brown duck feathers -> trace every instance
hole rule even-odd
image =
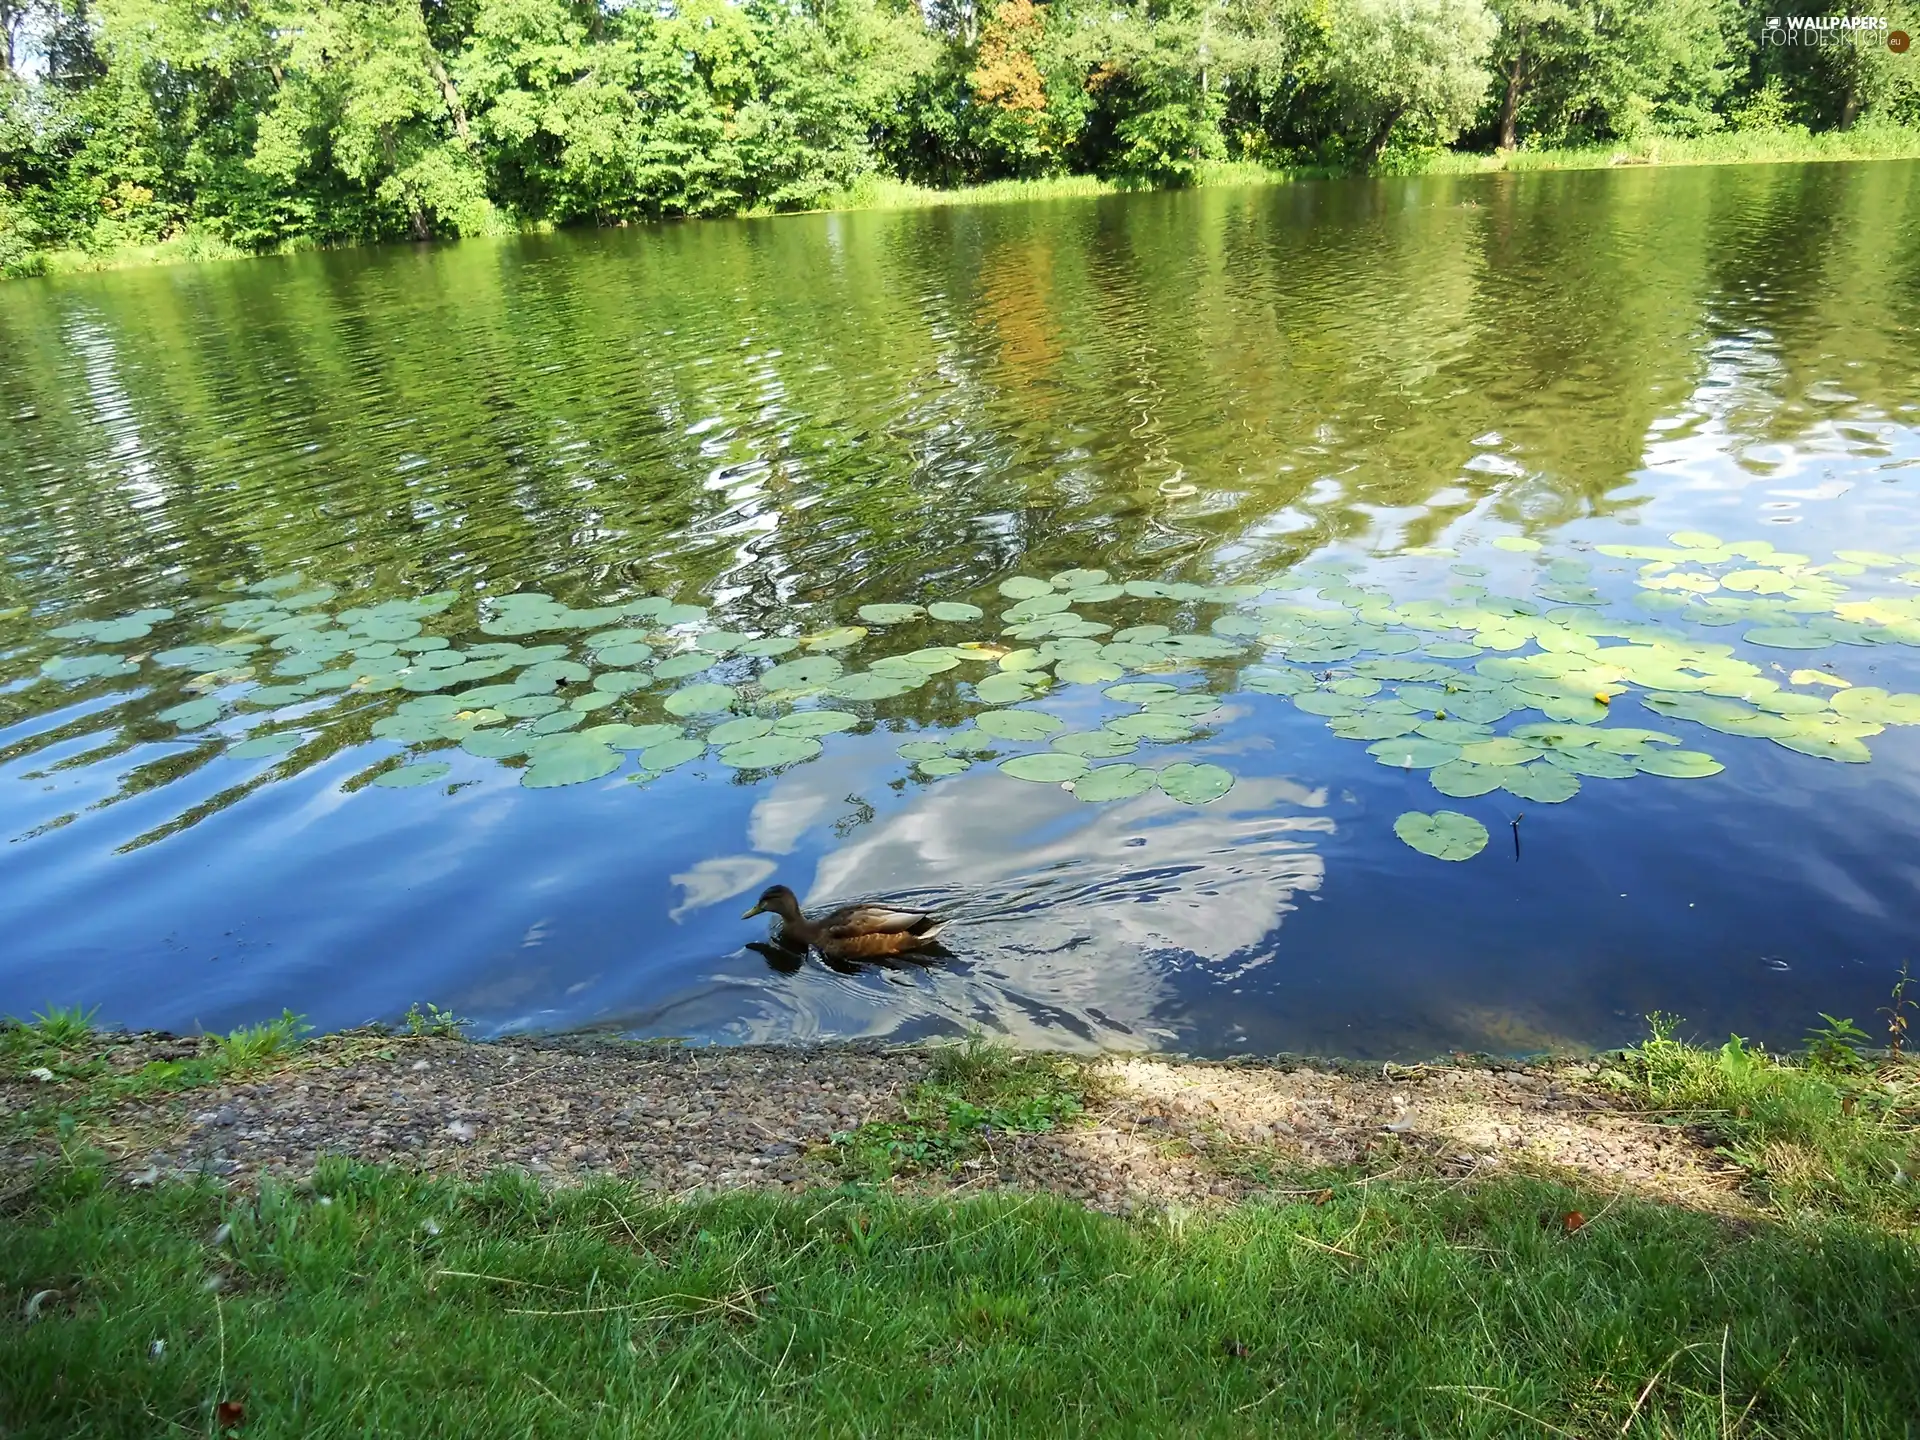
[[[742,918],[771,913],[780,919],[779,937],[791,947],[812,947],[827,957],[845,959],[874,959],[908,952],[932,945],[944,925],[928,913],[869,903],[846,905],[812,920],[804,915],[793,892],[783,885],[768,888]]]

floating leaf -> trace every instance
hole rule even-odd
[[[882,674],[864,673],[845,676],[824,688],[827,694],[840,699],[859,701],[877,701],[908,693],[926,683],[929,677],[926,672],[913,667],[910,673]]]
[[[629,644],[609,647],[597,652],[598,659],[605,664],[618,667],[627,667],[645,664],[653,657],[654,652],[651,646],[643,644]]]
[[[1279,696],[1296,696],[1314,689],[1315,683],[1311,675],[1302,670],[1280,667],[1256,666],[1242,671],[1237,682],[1240,690]]]
[[[41,673],[51,679],[65,681],[135,673],[138,667],[117,655],[95,655],[91,656],[62,656],[44,662],[40,668]]]
[[[1521,765],[1537,756],[1537,750],[1523,740],[1508,736],[1471,742],[1462,746],[1462,760],[1478,765]]]
[[[234,758],[245,759],[274,758],[285,754],[297,748],[307,737],[300,732],[288,731],[252,737],[229,748],[227,754]]]
[[[1508,768],[1502,780],[1502,787],[1517,797],[1538,803],[1548,804],[1563,803],[1578,793],[1580,784],[1576,774],[1569,769],[1537,763]]]
[[[727,655],[753,638],[741,632],[720,629],[704,633],[696,638],[695,645],[698,650],[718,656]]]
[[[828,652],[848,648],[865,638],[868,632],[863,626],[845,626],[828,630],[812,638],[804,647],[811,652]]]
[[[1471,798],[1489,793],[1502,787],[1505,777],[1501,767],[1481,766],[1459,760],[1435,767],[1430,774],[1430,781],[1437,791],[1454,798]]]
[[[617,751],[582,734],[559,736],[537,741],[528,748],[529,765],[521,774],[520,784],[528,788],[550,788],[591,781],[609,774],[621,766],[624,757]]]
[[[1634,757],[1635,765],[1641,772],[1673,778],[1699,778],[1721,773],[1725,767],[1707,753],[1686,750],[1650,750]]]
[[[1802,627],[1790,626],[1764,626],[1746,631],[1743,638],[1750,643],[1771,648],[1813,650],[1827,647],[1834,642],[1827,636]]]
[[[1056,751],[1047,751],[1013,757],[1001,763],[999,769],[1015,778],[1044,783],[1055,783],[1077,779],[1088,772],[1088,763],[1082,756]]]
[[[971,760],[951,755],[942,755],[923,758],[917,761],[914,767],[917,772],[931,778],[937,778],[957,774],[971,768]]]
[[[1326,717],[1356,714],[1366,708],[1363,700],[1355,697],[1338,695],[1322,690],[1316,690],[1299,694],[1293,698],[1296,706],[1306,713]]]
[[[717,757],[722,764],[737,768],[772,768],[811,759],[819,755],[822,749],[820,741],[810,737],[771,734],[727,745],[719,751]]]
[[[999,672],[984,677],[974,683],[975,694],[981,701],[990,705],[1011,705],[1032,697],[1050,686],[1051,681],[1044,671],[1024,671],[1020,672]]]
[[[1868,763],[1872,757],[1870,750],[1859,738],[1840,733],[1826,733],[1818,731],[1803,731],[1772,737],[1775,743],[1806,755],[1848,763]]]
[[[1140,742],[1137,737],[1121,735],[1102,729],[1093,731],[1079,731],[1056,735],[1049,742],[1052,748],[1091,759],[1114,758],[1134,753]]]
[[[782,717],[774,723],[774,732],[780,735],[804,737],[817,737],[852,729],[863,723],[861,717],[853,713],[836,710],[812,710],[796,712]]]
[[[1068,684],[1099,684],[1119,679],[1126,673],[1124,667],[1104,659],[1073,658],[1057,662],[1054,673],[1060,682]]]
[[[407,788],[432,783],[442,779],[450,773],[451,766],[444,762],[411,763],[382,773],[373,779],[372,784],[388,788]]]
[[[918,620],[927,613],[921,606],[912,604],[868,604],[860,606],[857,612],[860,619],[870,625],[896,625]]]
[[[1110,580],[1110,573],[1103,569],[1081,569],[1077,568],[1063,571],[1051,577],[1052,586],[1062,590],[1070,590],[1083,587],[1103,585]]]
[[[1530,553],[1539,551],[1542,547],[1538,540],[1519,536],[1499,536],[1491,542],[1494,548],[1516,553]],[[1440,812],[1444,814],[1452,812]]]
[[[799,647],[799,642],[792,637],[780,636],[760,638],[748,641],[738,647],[736,653],[743,656],[762,657],[775,657],[790,653]]]
[[[1017,601],[1030,599],[1052,593],[1053,585],[1030,577],[1016,576],[1003,581],[998,587],[999,593],[1006,598]]]
[[[996,709],[982,712],[974,718],[974,724],[981,732],[999,739],[1014,741],[1035,741],[1043,739],[1064,727],[1064,722],[1052,715],[1041,711]]]
[[[655,677],[662,680],[682,679],[710,671],[718,658],[708,653],[696,651],[670,657],[660,662],[654,669]]]
[[[1420,737],[1384,739],[1368,747],[1369,753],[1374,755],[1380,764],[1409,769],[1430,769],[1457,760],[1461,754],[1458,746]]]
[[[552,735],[571,730],[581,725],[585,717],[581,712],[563,709],[535,719],[528,728],[533,735]]]
[[[708,741],[714,745],[728,745],[736,742],[754,739],[770,734],[774,727],[773,719],[757,716],[744,716],[718,724],[708,734]]]
[[[220,717],[223,707],[219,701],[211,698],[203,698],[177,705],[161,712],[156,718],[173,723],[182,730],[195,729],[212,723]]]
[[[1120,716],[1107,722],[1103,727],[1107,732],[1134,739],[1163,743],[1186,739],[1194,733],[1196,726],[1186,717],[1147,712]]]
[[[1214,764],[1181,762],[1162,767],[1155,776],[1160,789],[1171,798],[1190,805],[1204,805],[1223,796],[1234,786],[1234,776],[1222,767]]]
[[[730,686],[718,684],[696,684],[682,689],[667,697],[663,707],[671,714],[683,716],[723,713],[731,707],[737,697],[737,692]]]
[[[1409,811],[1399,816],[1394,823],[1395,834],[1410,847],[1431,857],[1451,861],[1469,860],[1486,848],[1489,838],[1487,828],[1474,818],[1449,810],[1440,810],[1430,814]]]
[[[1830,702],[1832,710],[1849,717],[1887,725],[1903,725],[1920,724],[1920,694],[1904,693],[1891,694],[1877,687],[1860,687],[1846,689],[1835,695]]]
[[[594,676],[592,686],[596,690],[615,695],[623,695],[645,687],[651,683],[653,677],[645,673],[625,670],[602,671]]]
[[[1128,682],[1108,687],[1103,693],[1106,697],[1122,703],[1141,704],[1179,694],[1178,687],[1162,682]]]
[[[1072,789],[1077,798],[1092,803],[1101,803],[1133,798],[1152,789],[1156,783],[1156,771],[1128,764],[1109,764],[1093,768],[1073,782]]]
[[[706,752],[705,740],[689,737],[678,737],[645,747],[641,755],[641,763],[648,771],[665,772],[698,758]]]
[[[827,655],[805,657],[775,665],[758,677],[758,683],[767,691],[816,688],[831,683],[845,671],[841,660]]]
[[[949,623],[959,623],[979,620],[984,617],[984,612],[979,606],[961,602],[940,601],[930,604],[926,611],[933,620]]]

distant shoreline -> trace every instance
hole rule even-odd
[[[1852,131],[1812,133],[1801,129],[1737,131],[1697,138],[1653,137],[1598,146],[1494,153],[1444,151],[1379,172],[1373,179],[1586,170],[1652,166],[1675,167],[1920,159],[1920,127],[1863,126]],[[796,211],[743,210],[735,219],[993,205],[1147,192],[1142,188],[1086,174],[1027,180],[1003,180],[949,189],[935,189],[873,175],[817,207]],[[254,252],[205,234],[190,233],[155,243],[117,247],[106,251],[56,250],[41,252],[38,273],[14,278],[38,278],[165,265],[240,260],[314,252],[324,249],[353,250],[373,241],[333,247],[293,245]],[[1195,188],[1243,187],[1362,177],[1355,172],[1312,166],[1274,167],[1250,161],[1203,163]],[[552,233],[557,227],[530,226],[501,235]]]

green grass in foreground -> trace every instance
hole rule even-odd
[[[1589,1192],[1518,1174],[1474,1181],[1297,1174],[1268,1200],[1229,1212],[1110,1219],[1048,1197],[922,1200],[859,1185],[794,1199],[747,1195],[676,1205],[612,1182],[550,1192],[515,1174],[467,1184],[330,1161],[309,1185],[240,1197],[189,1184],[138,1191],[107,1182],[73,1122],[60,1125],[59,1157],[0,1201],[0,1431],[10,1436],[209,1434],[241,1416],[248,1436],[968,1434],[1912,1436],[1920,1410],[1920,1275],[1912,1061],[1870,1061],[1836,1022],[1790,1063],[1737,1042],[1713,1051],[1680,1044],[1662,1017],[1650,1042],[1618,1056],[1601,1078],[1629,1105],[1707,1132],[1748,1169],[1761,1210],[1733,1217]],[[939,1169],[972,1152],[984,1129],[1071,1125],[1087,1073],[1070,1062],[969,1048],[943,1057],[898,1122],[840,1138],[850,1174]],[[86,1045],[84,1017],[53,1013],[9,1035],[15,1063]]]
[[[912,1202],[864,1192],[670,1205],[609,1184],[549,1193],[516,1176],[467,1186],[342,1165],[323,1170],[310,1191],[271,1190],[244,1204],[188,1185],[144,1193],[106,1187],[80,1163],[13,1198],[1,1233],[0,1422],[11,1437],[212,1433],[219,1403],[242,1406],[247,1436],[541,1436],[875,1434],[1403,1435],[1900,1436],[1920,1413],[1920,1256],[1906,1239],[1844,1221],[1747,1225],[1519,1178],[1464,1189],[1438,1182],[1337,1187],[1328,1203],[1272,1203],[1217,1216],[1120,1222],[1050,1198]]]

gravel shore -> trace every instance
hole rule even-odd
[[[116,1174],[134,1185],[205,1172],[243,1189],[266,1176],[305,1179],[326,1154],[467,1177],[516,1166],[557,1184],[614,1175],[675,1196],[747,1187],[801,1190],[841,1179],[832,1137],[867,1122],[899,1120],[905,1097],[928,1074],[933,1051],[869,1046],[697,1048],[575,1037],[490,1043],[352,1032],[313,1040],[273,1067],[240,1082],[119,1101],[91,1113],[87,1141],[107,1151]],[[1560,1173],[1609,1190],[1722,1209],[1737,1205],[1735,1171],[1684,1131],[1628,1111],[1596,1081],[1598,1063],[1395,1065],[1371,1070],[1288,1061],[1219,1063],[1129,1056],[1085,1064],[1086,1108],[1078,1123],[1052,1133],[996,1133],[956,1171],[903,1177],[901,1187],[931,1192],[1048,1190],[1118,1214],[1149,1206],[1229,1204],[1285,1189],[1319,1166],[1360,1166],[1373,1173],[1412,1168],[1465,1177],[1500,1166]],[[92,1045],[116,1073],[199,1053],[199,1039],[128,1033],[98,1037]],[[45,1105],[87,1081],[0,1078],[0,1113]],[[0,1146],[0,1166],[16,1173],[53,1149],[46,1133]]]

